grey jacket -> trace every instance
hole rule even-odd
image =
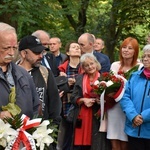
[[[38,114],[39,99],[37,94],[35,86],[33,80],[26,70],[25,71],[22,67],[15,65],[17,64],[11,63],[12,67],[12,73],[15,84],[16,90],[16,103],[21,109],[21,114],[24,114],[31,118],[36,114]],[[10,89],[8,84],[6,80],[5,80],[0,76],[0,109],[1,111],[1,106],[4,106],[8,104],[9,102],[9,97]],[[4,73],[1,71],[0,71],[0,75]]]

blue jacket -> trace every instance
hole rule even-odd
[[[38,113],[39,100],[34,83],[31,77],[26,70],[25,71],[22,67],[15,65],[17,64],[11,63],[12,67],[12,74],[14,79],[16,90],[16,103],[21,109],[21,114],[24,114],[31,118],[35,115],[39,114]],[[1,110],[1,106],[3,106],[7,105],[9,101],[8,102],[9,97],[10,89],[8,84],[6,80],[3,79],[1,74],[4,72],[0,71],[0,112]]]
[[[120,102],[122,109],[125,113],[126,114],[125,133],[130,136],[132,137],[141,138],[150,139],[150,80],[147,79],[143,73],[143,69],[141,70],[136,72],[132,74],[126,85],[126,89],[123,97]],[[139,114],[141,114],[144,122],[143,123],[141,126],[137,127],[133,127],[132,124],[133,119]]]
[[[93,53],[94,55],[97,59],[101,65],[101,70],[100,71],[101,73],[105,72],[109,72],[110,70],[110,60],[108,56],[102,53],[101,53],[94,51]]]

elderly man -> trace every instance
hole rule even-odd
[[[46,31],[42,30],[38,30],[34,32],[33,31],[32,35],[38,38],[38,40],[39,38],[43,46],[47,47],[46,52],[45,50],[45,54],[42,59],[42,65],[43,65],[48,68],[51,69],[55,77],[59,75],[59,71],[57,67],[57,64],[55,56],[51,53],[50,54],[49,48],[49,44],[50,36]]]
[[[14,101],[15,101],[16,106],[17,104],[21,110],[21,114],[24,114],[31,118],[36,114],[38,113],[39,101],[39,100],[35,87],[34,83],[31,77],[26,70],[25,71],[22,67],[18,66],[12,62],[13,59],[17,50],[17,37],[15,29],[11,26],[5,23],[1,22],[0,23],[0,118],[2,119],[5,117],[12,117],[12,113],[11,113],[10,109],[3,110],[1,106],[7,106],[8,103],[10,103],[9,95],[12,87],[15,88],[15,92],[16,96]]]
[[[43,118],[46,119],[52,119],[55,124],[59,124],[61,117],[60,118],[61,108],[61,101],[59,95],[58,90],[53,74],[51,70],[41,65],[41,61],[43,56],[43,52],[47,48],[43,46],[38,38],[34,36],[28,35],[30,36],[26,36],[21,39],[19,44],[19,48],[21,59],[21,60],[19,63],[20,66],[27,70],[32,77],[34,81],[36,88],[37,92],[38,92],[41,103],[41,110],[40,115],[43,115]]]
[[[95,40],[92,34],[88,33],[86,33],[82,34],[78,39],[78,42],[81,48],[82,53],[93,53],[101,65],[101,67],[102,67],[100,71],[101,73],[105,72],[109,72],[110,68],[110,61],[108,56],[101,53],[95,52],[94,50],[94,46],[93,48]]]

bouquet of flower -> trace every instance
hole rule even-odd
[[[114,99],[117,103],[119,100],[118,98],[117,100],[118,91],[119,93],[121,89],[122,90],[123,87],[125,82],[126,82],[126,79],[119,75],[115,75],[111,70],[110,72],[106,72],[101,74],[101,76],[97,79],[99,80],[96,80],[93,86],[93,88],[94,92],[98,94],[99,95],[103,95],[101,94],[105,92],[105,95],[110,97],[114,98]]]
[[[1,149],[10,150],[20,150],[18,149],[24,150],[22,149],[29,150],[34,150],[38,149],[43,150],[48,149],[48,146],[54,141],[53,137],[55,136],[55,133],[53,133],[56,129],[53,125],[52,128],[49,120],[43,120],[40,118],[38,118],[31,120],[26,115],[22,115],[20,119],[19,115],[17,115],[12,118],[6,118],[3,120],[0,119],[1,132],[0,133],[0,143]]]
[[[95,115],[100,116],[101,112],[102,112],[103,115],[107,110],[113,107],[121,98],[124,92],[124,88],[126,80],[125,78],[119,75],[116,75],[111,71],[109,72],[102,73],[100,77],[97,79],[93,85],[93,91],[100,96],[101,110],[101,111],[99,109],[99,112]]]
[[[100,126],[99,131],[102,132],[106,132],[107,124],[106,114],[105,112],[109,109],[113,107],[122,97],[124,92],[124,88],[126,80],[125,78],[119,75],[115,75],[111,70],[110,72],[106,72],[101,74],[101,75],[98,79],[94,84],[93,87],[93,91],[100,96],[100,108],[96,114],[95,115],[98,119],[100,116]]]

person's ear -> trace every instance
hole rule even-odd
[[[21,57],[25,58],[27,54],[27,51],[26,50],[22,50],[20,53]]]
[[[70,56],[69,52],[66,52],[66,55]]]
[[[62,47],[62,43],[60,43],[59,46],[60,49]]]

